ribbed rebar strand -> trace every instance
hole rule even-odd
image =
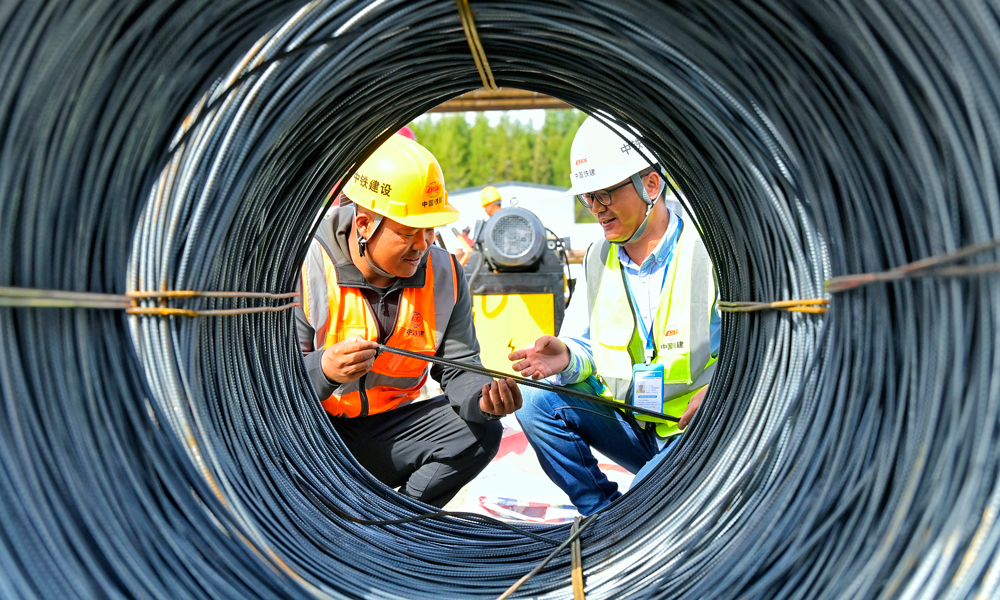
[[[117,294],[140,290],[289,291],[329,190],[390,133],[437,104],[482,85],[455,4],[449,0],[322,1],[200,0],[55,0],[3,3],[0,12],[0,286]],[[432,510],[381,485],[356,464],[330,426],[302,370],[290,314],[209,318],[129,317],[95,309],[0,309],[0,597],[189,598],[496,598],[568,537],[568,527],[534,527],[531,534],[456,516],[377,526],[343,519],[337,511],[370,520],[403,519]],[[996,160],[1000,130],[1000,27],[997,4],[986,0],[678,1],[471,1],[473,16],[497,85],[546,93],[636,130],[676,182],[715,262],[722,299],[752,303],[821,297],[828,277],[885,270],[998,238],[1000,218]],[[833,295],[828,315],[761,312],[724,315],[721,359],[709,394],[678,448],[653,475],[594,520],[581,535],[587,598],[992,598],[999,592],[998,434],[997,274],[884,282]],[[572,598],[568,551],[519,588],[516,596]],[[191,299],[193,309],[242,308],[250,300]],[[997,261],[993,250],[967,259],[973,266]]]

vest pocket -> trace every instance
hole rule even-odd
[[[368,328],[362,325],[346,325],[337,329],[337,331],[332,340],[328,338],[327,347],[339,342],[352,339],[356,337],[360,337],[364,339],[371,339],[368,335]]]
[[[373,366],[373,371],[395,377],[418,377],[422,375],[428,363],[423,361],[388,352],[383,352],[377,357]]]
[[[681,383],[689,383],[692,381],[691,376],[691,356],[689,352],[682,354],[673,354],[661,355],[656,361],[664,365],[665,369],[664,380],[666,384]]]
[[[632,327],[611,326],[600,326],[598,331],[591,330],[593,353],[595,364],[600,375],[606,378],[619,378],[627,381],[631,381],[632,363],[628,347],[633,334]],[[615,390],[616,398],[622,390]]]
[[[326,412],[335,417],[346,417],[351,418],[359,416],[361,411],[361,405],[360,394],[357,390],[343,395],[334,394],[321,403]]]
[[[396,408],[402,404],[410,402],[416,399],[420,396],[420,389],[404,390],[387,386],[377,386],[367,390],[370,404],[370,414],[376,414],[388,411]]]
[[[591,337],[596,339],[596,343],[607,348],[617,350],[626,350],[633,335],[633,328],[614,325],[600,325],[599,330],[595,335],[593,331]]]

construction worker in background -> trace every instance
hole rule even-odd
[[[492,217],[495,213],[501,209],[501,196],[498,189],[493,185],[483,188],[480,195],[481,197],[481,204],[485,211],[488,217]]]
[[[471,229],[469,226],[465,226],[460,234],[462,238],[469,247],[473,247],[474,243],[470,235],[471,233]]]
[[[499,380],[386,352],[378,354],[376,343],[480,366],[479,347],[473,326],[471,300],[462,269],[449,253],[433,244],[435,227],[454,222],[460,215],[448,202],[443,175],[435,157],[421,145],[397,133],[374,152],[343,189],[350,204],[331,211],[318,230],[301,270],[301,304],[296,310],[298,338],[307,371],[324,408],[352,455],[379,481],[427,503],[441,508],[488,464],[498,450],[502,434],[500,417],[521,407],[521,394],[513,379]],[[416,402],[430,372],[445,394],[423,402]]]
[[[543,336],[531,347],[510,353],[513,369],[532,379],[549,378],[550,382],[679,417],[679,423],[630,413],[550,391],[524,388],[524,406],[516,415],[546,474],[565,492],[583,516],[594,513],[622,495],[598,467],[593,448],[642,479],[669,450],[698,410],[714,371],[721,319],[715,308],[715,290],[712,266],[695,226],[671,211],[664,200],[665,177],[635,149],[643,147],[641,138],[620,128],[617,133],[590,116],[580,127],[571,147],[572,192],[592,213],[602,227],[605,239],[591,246],[584,260],[590,319],[588,330],[578,339]]]

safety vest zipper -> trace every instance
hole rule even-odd
[[[359,395],[361,403],[361,409],[358,417],[363,417],[368,416],[369,408],[369,400],[366,391],[366,383],[367,373],[359,379]]]
[[[374,319],[378,333],[378,343],[385,345],[390,335],[383,328],[380,316],[389,316],[388,307],[385,301],[385,294],[379,294],[378,311],[377,313],[366,295],[362,294],[363,299],[375,318]],[[359,394],[361,402],[361,410],[358,416],[363,417],[368,416],[369,412],[369,399],[366,390],[366,383],[367,373],[361,377],[359,384]],[[398,319],[399,304],[397,304],[395,317],[392,322],[395,323]]]

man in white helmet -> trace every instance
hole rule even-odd
[[[511,413],[522,405],[520,391],[512,379],[498,381],[453,367],[430,366],[424,360],[387,352],[377,354],[378,344],[482,367],[472,319],[471,297],[460,265],[451,254],[432,244],[435,228],[455,221],[460,215],[448,202],[441,166],[431,153],[412,139],[396,134],[374,152],[344,187],[343,195],[352,202],[333,210],[319,227],[301,271],[302,304],[296,310],[298,337],[306,369],[324,409],[353,456],[377,479],[409,496],[441,508],[486,466],[498,451],[502,435],[500,416]],[[429,373],[441,384],[444,395],[422,402],[416,402]]]
[[[672,416],[680,421],[636,414],[549,391],[523,388],[524,406],[516,415],[546,474],[565,491],[582,515],[593,514],[622,495],[598,467],[593,448],[641,478],[663,457],[697,411],[715,369],[720,318],[714,307],[715,289],[711,263],[695,226],[671,210],[664,199],[665,177],[637,151],[644,148],[639,136],[616,126],[614,130],[589,116],[576,134],[571,149],[572,193],[591,211],[603,229],[605,239],[591,246],[585,259],[590,324],[580,339],[543,336],[532,346],[509,354],[513,367],[524,376],[566,386]]]

